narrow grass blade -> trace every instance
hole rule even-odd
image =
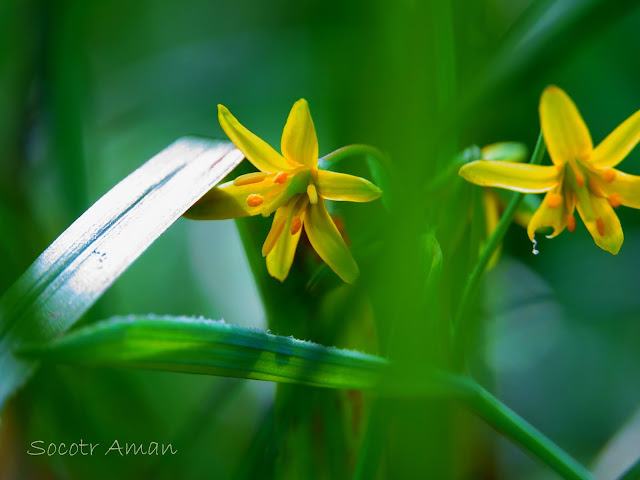
[[[205,193],[231,171],[244,157],[229,143],[186,137],[177,141],[155,156],[109,191],[72,224],[29,268],[22,276],[0,299],[0,409],[11,394],[24,383],[35,367],[34,362],[16,358],[12,352],[27,342],[39,342],[52,339],[75,323],[130,264],[159,236]]]
[[[72,332],[45,346],[23,351],[28,354],[37,355],[45,361],[53,362],[153,369],[281,382],[333,388],[370,389],[375,387],[388,362],[382,358],[353,351],[343,350],[236,326],[220,321],[182,317],[171,317],[146,315],[118,317]]]
[[[462,397],[469,391],[466,379],[428,368],[420,374],[402,372],[384,358],[359,352],[335,348],[245,328],[218,321],[199,318],[147,315],[117,317],[77,330],[49,343],[31,345],[21,349],[19,354],[57,363],[151,369],[271,381],[329,388],[375,390],[385,396],[437,396]]]
[[[440,396],[457,399],[567,480],[593,480],[593,476],[569,455],[471,379],[428,368],[419,376],[414,372],[406,375],[385,358],[358,352],[329,347],[206,319],[147,315],[125,317],[117,317],[77,330],[47,344],[27,346],[19,354],[49,362],[94,366],[128,367],[235,377],[330,388],[373,390],[384,397],[427,397]]]

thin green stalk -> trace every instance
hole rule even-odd
[[[354,144],[352,145],[344,146],[330,153],[319,159],[318,163],[321,169],[330,169],[340,161],[348,157],[360,155],[374,157],[389,173],[391,165],[387,155],[377,148],[369,145],[361,144]]]
[[[373,180],[384,193],[381,200],[385,207],[390,211],[394,195],[391,191],[391,186],[390,177],[392,173],[392,167],[390,159],[384,152],[379,149],[369,145],[359,144],[353,144],[338,149],[330,153],[319,159],[318,164],[319,168],[326,170],[332,170],[337,163],[348,157],[357,156],[365,156]]]
[[[618,480],[640,480],[640,458],[639,458],[620,476]]]
[[[476,145],[472,145],[457,155],[452,163],[450,163],[448,167],[443,170],[428,183],[425,185],[422,193],[426,195],[431,195],[451,186],[452,177],[460,178],[458,172],[462,166],[472,161],[479,160],[482,158],[482,153],[480,148]]]
[[[378,398],[374,398],[372,408],[367,428],[358,457],[357,463],[351,480],[365,480],[377,477],[381,456],[382,457],[387,436],[387,425],[389,418],[390,405],[388,399]]]
[[[501,243],[512,221],[514,216],[524,197],[523,193],[517,192],[513,194],[512,198],[500,220],[498,225],[488,240],[483,249],[480,256],[468,278],[460,301],[455,319],[452,326],[454,336],[460,331],[467,312],[468,305],[485,270],[494,253]],[[542,131],[539,135],[530,163],[536,165],[540,164],[546,151]]]
[[[547,465],[566,480],[595,480],[594,476],[583,466],[534,427],[519,416],[475,382],[469,380],[469,388],[472,394],[462,399],[465,404],[495,428],[520,445],[527,451]],[[630,480],[637,477],[625,477],[620,480]]]

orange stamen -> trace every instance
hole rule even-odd
[[[288,176],[286,172],[280,172],[274,177],[273,182],[277,184],[281,184],[286,182]]]
[[[614,180],[617,174],[616,170],[612,168],[607,168],[602,171],[602,178],[606,181],[604,182],[610,183]]]
[[[264,200],[263,196],[258,194],[249,194],[246,200],[247,204],[251,207],[256,207],[262,204]]]
[[[574,232],[576,228],[576,222],[575,218],[573,214],[569,214],[566,219],[567,227],[570,233]]]
[[[576,182],[579,188],[580,188],[584,187],[585,181],[584,176],[581,171],[577,170],[579,169],[574,169],[575,176]]]
[[[259,172],[251,173],[237,177],[233,182],[234,185],[237,186],[247,185],[261,182],[267,177],[268,173]]]
[[[596,219],[596,222],[597,230],[600,235],[600,236],[604,236],[605,232],[605,227],[603,219],[599,217],[599,218]]]
[[[620,206],[622,202],[622,200],[619,194],[615,193],[612,193],[607,199],[610,205],[614,208],[616,208]]]
[[[290,231],[291,235],[296,235],[300,230],[302,226],[302,222],[300,218],[301,217],[294,217],[291,222],[291,226]]]
[[[270,231],[264,243],[262,248],[262,252],[263,256],[267,256],[272,250],[276,244],[284,228],[286,221],[285,217],[280,217],[275,219],[273,223]]]
[[[556,193],[549,193],[546,197],[546,203],[548,207],[553,209],[559,207],[562,203],[563,199],[561,195]]]
[[[596,196],[600,197],[604,197],[605,196],[600,188],[599,188],[597,183],[596,182],[592,182],[589,187],[590,187],[591,192]]]

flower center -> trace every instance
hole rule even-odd
[[[282,171],[274,175],[259,172],[243,175],[234,180],[234,186],[256,185],[256,191],[259,187],[259,192],[250,193],[246,198],[247,204],[251,207],[257,207],[263,204],[262,211],[262,215],[266,217],[282,206],[295,196],[307,192],[311,179],[311,171],[307,168],[302,168],[286,172]]]

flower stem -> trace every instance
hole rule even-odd
[[[352,145],[344,146],[326,155],[318,160],[318,166],[324,170],[329,170],[333,168],[333,166],[345,158],[352,156],[362,155],[374,158],[389,172],[391,166],[387,155],[377,148],[369,145],[361,144],[354,144]]]
[[[482,157],[481,149],[476,145],[472,145],[459,153],[449,165],[434,178],[430,182],[426,183],[423,190],[423,194],[430,195],[440,191],[450,186],[452,178],[457,178],[461,180],[458,174],[458,172],[462,166],[472,161],[480,160]]]
[[[373,180],[383,192],[382,201],[385,207],[389,210],[391,209],[392,199],[391,185],[390,178],[392,174],[392,165],[389,156],[379,149],[369,145],[361,144],[353,144],[338,149],[326,155],[318,160],[318,167],[323,170],[332,170],[335,165],[342,160],[348,157],[361,155],[365,157]]]
[[[469,379],[468,384],[470,395],[463,398],[462,402],[484,419],[492,426],[523,447],[527,451],[544,463],[566,480],[595,480],[594,476],[583,466],[534,427],[510,409],[478,384]],[[637,477],[625,477],[619,480],[630,480]]]
[[[473,269],[469,275],[464,289],[452,327],[452,334],[459,342],[458,335],[462,330],[462,323],[466,316],[469,303],[486,268],[494,253],[501,243],[512,221],[514,216],[524,197],[524,193],[515,192],[496,228],[486,243]],[[542,133],[540,133],[529,164],[540,164],[544,156],[546,149]]]

